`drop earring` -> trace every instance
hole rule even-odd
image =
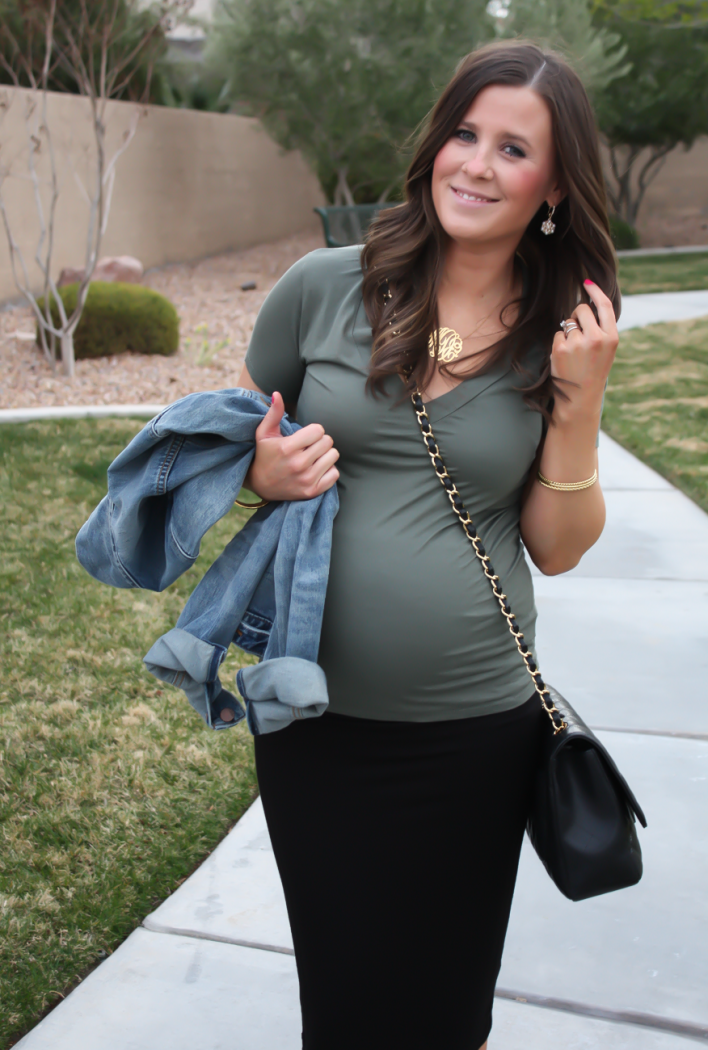
[[[548,216],[541,225],[541,230],[545,235],[549,235],[553,234],[556,228],[556,224],[552,220],[555,210],[555,205],[549,205],[549,209]]]

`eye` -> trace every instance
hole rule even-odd
[[[471,143],[475,141],[476,138],[475,133],[468,129],[460,128],[454,133],[454,137],[465,143]]]
[[[523,150],[519,147],[512,144],[508,144],[503,147],[503,151],[510,157],[525,157],[526,155]]]

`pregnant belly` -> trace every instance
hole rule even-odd
[[[465,717],[474,704],[522,702],[529,693],[525,670],[483,574],[456,522],[441,522],[424,534],[417,530],[392,530],[389,525],[350,528],[342,521],[335,530],[319,660],[326,673],[332,711],[374,718],[433,720],[437,717]],[[515,536],[496,550],[497,571],[502,575],[516,612],[527,634],[534,618],[531,579]]]

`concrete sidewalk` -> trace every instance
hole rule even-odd
[[[707,315],[708,311],[708,291],[680,291],[676,292],[641,294],[623,297],[621,315],[618,325],[619,331],[651,324],[678,321]]]
[[[601,476],[608,507],[608,526],[600,541],[574,571],[556,579],[537,576],[538,650],[544,673],[578,708],[612,751],[646,812],[650,827],[640,834],[645,858],[645,878],[634,888],[573,905],[558,893],[526,841],[499,984],[490,1050],[680,1050],[695,1042],[708,1044],[708,800],[708,517],[671,485],[602,434],[600,449]],[[299,1050],[300,1020],[292,942],[282,892],[260,805],[257,801],[206,862],[58,1007],[17,1045],[24,1050],[277,1050]],[[411,991],[412,1010],[425,984]]]

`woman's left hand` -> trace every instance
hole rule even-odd
[[[619,338],[614,310],[611,302],[598,285],[588,280],[583,283],[597,309],[599,324],[589,304],[579,304],[570,318],[579,326],[566,335],[561,329],[554,338],[551,357],[551,373],[555,378],[567,381],[559,384],[569,400],[556,397],[553,415],[560,423],[580,419],[599,419],[605,387],[614,360]]]

